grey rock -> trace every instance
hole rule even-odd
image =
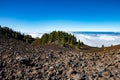
[[[53,70],[54,68],[55,67],[51,66],[50,65],[49,70]]]
[[[77,75],[76,73],[73,77],[74,80],[86,80],[87,79],[85,75],[77,73]]]
[[[98,72],[101,73],[105,71],[106,69],[105,68],[101,68],[101,70],[100,68]]]

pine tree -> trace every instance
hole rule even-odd
[[[37,38],[31,43],[34,45],[39,45],[40,47],[41,43],[41,39]]]
[[[70,44],[71,40],[70,36],[68,36],[68,44]]]
[[[104,48],[104,45],[102,45],[102,48]]]
[[[54,40],[54,37],[52,33],[49,35],[49,41],[51,44]]]
[[[42,45],[43,45],[47,44],[49,39],[49,35],[46,33],[42,36],[41,41],[42,39]]]
[[[79,49],[81,45],[80,43],[80,39],[77,44],[77,48]]]
[[[62,46],[65,47],[65,43],[62,43]]]

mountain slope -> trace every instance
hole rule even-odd
[[[16,80],[14,79],[21,80],[43,80],[47,79],[48,80],[65,80],[69,79],[78,80],[92,80],[97,79],[101,80],[110,79],[120,80],[120,50],[119,48],[110,50],[106,52],[97,52],[99,51],[93,52],[89,52],[89,50],[87,50],[87,52],[80,50],[77,51],[71,48],[67,48],[56,45],[55,44],[47,45],[40,47],[33,46],[30,44],[22,41],[7,37],[3,37],[3,35],[0,39],[0,80]]]

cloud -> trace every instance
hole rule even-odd
[[[30,35],[34,38],[38,37],[41,38],[44,33],[27,33]]]
[[[78,38],[76,39],[79,39],[86,44],[90,46],[97,47],[101,47],[102,45],[107,46],[116,45],[120,44],[120,35],[104,34],[98,34],[94,35],[86,34],[76,34],[74,35]]]
[[[101,40],[110,41],[114,41],[119,38],[118,37],[118,36],[105,35],[100,35],[99,38]]]

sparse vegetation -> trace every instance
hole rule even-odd
[[[7,36],[5,37],[9,37],[19,40],[21,40],[27,43],[31,43],[35,40],[29,35],[26,35],[22,34],[19,32],[13,30],[7,27],[1,27],[0,25],[0,35]]]
[[[107,46],[106,48],[103,44],[102,47],[103,51],[107,51]]]
[[[75,45],[77,43],[76,38],[74,35],[69,34],[65,32],[59,31],[54,31],[49,34],[44,34],[41,38],[42,42],[43,40],[42,44],[44,45],[45,44],[54,43],[58,43],[63,44],[63,43],[71,45]]]
[[[33,45],[37,45],[40,46],[42,42],[41,43],[41,39],[37,37],[32,43]]]
[[[32,43],[34,45],[39,45],[39,46],[48,44],[55,43],[56,45],[56,43],[61,45],[65,47],[66,45],[69,46],[74,46],[75,47],[76,46],[80,48],[80,45],[84,44],[79,42],[81,41],[76,42],[78,41],[77,40],[75,36],[71,34],[65,33],[67,32],[59,31],[54,31],[49,34],[46,33],[44,34],[43,35],[41,38],[33,38],[29,35],[22,34],[19,32],[13,30],[7,27],[1,27],[0,25],[0,34],[5,36],[13,38],[19,40],[21,40],[27,43]]]

